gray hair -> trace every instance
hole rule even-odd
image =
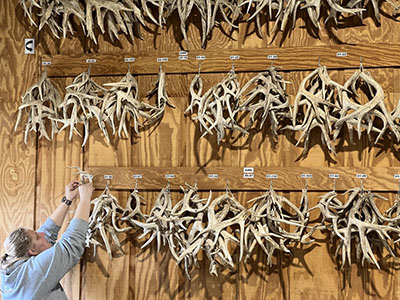
[[[4,270],[10,266],[17,261],[29,258],[28,251],[32,245],[32,239],[28,232],[25,228],[18,228],[11,233],[6,239],[4,243],[4,247],[5,253],[0,259],[0,265],[1,263],[0,269]]]

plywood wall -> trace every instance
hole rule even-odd
[[[364,135],[356,146],[345,143],[339,147],[337,157],[333,157],[325,152],[317,135],[312,138],[310,151],[306,159],[298,159],[303,149],[294,145],[293,138],[288,134],[281,134],[276,143],[266,134],[258,133],[247,147],[239,147],[224,143],[218,146],[214,138],[201,139],[195,124],[183,113],[188,104],[188,92],[193,73],[167,74],[167,91],[176,108],[167,110],[161,124],[151,132],[144,132],[138,137],[133,134],[129,139],[113,139],[112,145],[108,145],[99,129],[93,124],[88,144],[82,149],[80,137],[76,136],[69,142],[67,132],[61,133],[51,142],[30,135],[28,145],[24,145],[22,131],[13,132],[16,113],[23,92],[38,79],[41,68],[39,64],[42,55],[49,57],[60,55],[80,55],[84,57],[90,53],[122,55],[139,53],[155,58],[166,53],[178,53],[182,39],[174,21],[163,29],[150,26],[152,30],[143,30],[144,39],[131,43],[123,36],[117,46],[100,35],[97,45],[79,35],[60,40],[54,39],[47,30],[40,33],[30,27],[16,1],[0,1],[1,22],[0,41],[2,75],[0,83],[0,127],[1,145],[0,166],[2,171],[0,197],[1,242],[14,227],[23,226],[38,228],[57,205],[62,197],[65,184],[75,176],[67,166],[94,167],[164,167],[173,169],[177,167],[195,167],[199,169],[192,178],[205,176],[200,167],[278,167],[290,173],[292,167],[348,167],[375,168],[400,167],[399,145],[383,144],[372,146]],[[142,242],[136,236],[123,246],[127,255],[111,260],[101,250],[96,261],[85,260],[70,272],[62,282],[70,300],[109,299],[352,299],[396,299],[400,297],[398,263],[380,257],[382,270],[354,264],[342,273],[329,253],[329,239],[326,234],[317,232],[315,244],[293,247],[293,256],[276,255],[273,267],[267,267],[265,255],[259,250],[248,265],[239,264],[237,273],[222,271],[218,277],[209,276],[206,256],[200,259],[201,269],[193,271],[193,280],[189,282],[164,247],[158,254],[154,245],[143,250],[139,249]],[[258,49],[262,52],[274,47],[281,47],[330,46],[345,43],[365,46],[383,43],[398,46],[400,38],[400,24],[383,15],[380,26],[370,17],[365,18],[363,25],[356,21],[347,27],[331,28],[322,26],[318,38],[311,36],[303,19],[298,19],[294,31],[261,39],[253,32],[255,23],[244,23],[228,37],[224,32],[228,29],[224,22],[215,30],[207,45],[207,51]],[[400,96],[400,74],[397,67],[371,68],[372,75],[384,88],[387,106],[393,109]],[[287,88],[292,102],[302,79],[311,71],[298,71],[285,70],[284,77],[293,83]],[[201,51],[200,30],[191,22],[188,26],[190,46],[189,50]],[[136,77],[143,97],[156,79],[156,74],[142,74]],[[24,55],[23,50],[23,39],[35,36],[38,46],[36,55]],[[355,70],[338,68],[329,71],[332,78],[340,83],[344,82]],[[210,72],[203,75],[206,88],[221,80],[229,69],[223,72]],[[246,201],[261,192],[236,190],[235,194],[240,202],[246,205]],[[150,210],[157,194],[156,190],[141,190],[142,195],[149,200],[145,209]],[[52,77],[53,82],[61,89],[73,81],[73,77]],[[298,205],[301,194],[296,190],[283,192],[286,197]],[[97,76],[96,80],[99,84],[120,79],[121,73],[113,76]],[[124,206],[130,190],[113,191]],[[237,73],[241,84],[257,73],[251,71]],[[386,209],[394,200],[394,194],[387,191],[388,203],[379,204]],[[310,192],[311,206],[318,201],[319,192]],[[264,23],[263,30],[266,34],[272,26]],[[384,5],[381,10],[390,12],[390,8]],[[178,200],[179,192],[174,192],[174,200]],[[160,189],[167,181],[160,179]],[[393,190],[397,189],[397,182],[393,181]],[[245,139],[241,138],[237,144],[243,144]],[[262,61],[266,68],[270,62]],[[82,65],[80,72],[88,67]],[[307,56],[297,59],[307,60]],[[374,53],[379,59],[380,53]]]

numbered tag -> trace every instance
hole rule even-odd
[[[196,60],[205,60],[206,58],[206,56],[202,55],[198,55],[197,57],[196,55]]]
[[[332,179],[338,179],[340,177],[339,174],[329,174],[329,178]]]
[[[238,55],[231,55],[230,58],[232,60],[239,60],[240,58],[240,56]]]
[[[268,54],[267,59],[271,60],[275,60],[278,59],[278,55],[271,54],[273,55],[269,55]]]
[[[178,60],[183,61],[188,60],[188,56],[184,55],[183,56],[179,56],[178,59]]]
[[[133,178],[136,179],[141,179],[142,178],[142,174],[133,174]]]
[[[44,66],[46,66],[51,65],[51,61],[43,61],[42,64]]]
[[[186,51],[179,51],[179,56],[187,56],[188,54],[188,52]]]
[[[135,62],[135,57],[130,57],[128,58],[124,58],[124,62]]]
[[[278,177],[278,175],[276,174],[266,174],[266,178],[269,179],[277,179]]]
[[[109,180],[113,179],[113,175],[104,175],[104,179]]]
[[[347,57],[347,52],[337,52],[336,55],[338,57]]]
[[[312,174],[301,174],[301,176],[300,177],[305,179],[309,179],[312,178]]]
[[[254,173],[245,173],[244,175],[243,173],[243,178],[249,179],[253,179],[254,177]]]
[[[243,169],[243,173],[254,173],[254,168],[252,167],[244,167]]]
[[[86,63],[96,63],[96,59],[86,59]]]
[[[165,178],[167,179],[171,179],[175,178],[175,174],[165,174]]]
[[[208,178],[211,179],[218,179],[219,177],[219,175],[217,174],[208,174]]]
[[[400,179],[400,174],[395,174],[394,177],[396,179]]]
[[[157,58],[157,62],[168,62],[168,58],[164,57],[162,58]]]
[[[367,174],[356,174],[356,178],[362,179],[366,179],[368,177]]]

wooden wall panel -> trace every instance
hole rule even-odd
[[[277,46],[281,52],[303,50],[303,54],[292,61],[280,60],[286,65],[282,76],[292,82],[287,89],[292,104],[300,83],[318,64],[318,49],[335,49],[339,43],[355,44],[367,57],[362,58],[365,66],[376,57],[376,66],[368,71],[384,89],[388,108],[392,111],[400,97],[398,62],[382,45],[392,45],[396,50],[400,41],[399,24],[383,15],[378,27],[371,14],[367,15],[363,25],[354,17],[346,18],[347,26],[334,27],[322,24],[319,31],[311,30],[304,9],[300,13],[293,30],[272,34],[273,22],[262,16],[262,31],[267,38],[263,39],[255,35],[255,22],[239,23],[239,29],[232,30],[224,21],[214,28],[205,51],[201,47],[201,24],[193,15],[187,24],[189,45],[184,41],[180,32],[177,14],[162,29],[152,24],[147,29],[141,28],[143,40],[136,39],[132,42],[121,33],[119,42],[111,43],[110,38],[99,35],[97,45],[77,31],[77,36],[59,40],[53,38],[47,30],[38,34],[36,29],[31,29],[17,4],[0,4],[3,25],[0,37],[6,41],[2,54],[3,69],[6,75],[1,79],[0,102],[1,125],[0,134],[6,141],[0,148],[9,156],[0,156],[0,164],[4,175],[0,197],[1,217],[3,221],[2,238],[16,225],[39,226],[57,204],[66,184],[74,175],[65,166],[76,165],[84,167],[125,167],[152,168],[165,167],[169,174],[181,167],[196,167],[190,184],[207,176],[206,168],[221,167],[279,167],[288,172],[302,168],[368,168],[374,170],[400,166],[399,144],[391,145],[389,139],[374,145],[364,135],[354,144],[349,144],[347,131],[341,134],[344,138],[337,147],[337,156],[330,154],[322,144],[318,129],[311,136],[309,154],[302,158],[303,144],[295,145],[300,133],[281,132],[276,142],[268,131],[258,132],[248,142],[246,137],[239,137],[234,144],[224,141],[218,146],[215,135],[202,139],[197,123],[183,113],[189,103],[188,90],[198,65],[192,55],[199,53],[215,54],[216,59],[202,62],[202,77],[205,90],[222,80],[231,67],[229,55],[238,52],[262,55],[264,61],[240,60],[235,63],[238,79],[242,85],[260,70],[268,68],[271,62],[265,58]],[[127,255],[109,260],[104,250],[100,249],[97,263],[87,258],[64,279],[63,284],[70,299],[315,299],[322,297],[332,299],[393,299],[399,297],[397,263],[385,257],[380,258],[382,270],[354,263],[341,272],[329,252],[329,238],[323,231],[315,234],[316,244],[292,247],[293,256],[277,254],[271,267],[266,266],[266,256],[259,248],[246,266],[241,262],[236,273],[221,271],[217,278],[209,274],[209,263],[204,254],[200,254],[200,268],[192,271],[193,280],[186,279],[181,266],[177,266],[164,245],[158,253],[155,242],[145,249],[139,249],[146,239],[137,239],[141,233],[139,229],[124,246]],[[163,69],[167,74],[167,92],[175,108],[167,107],[164,117],[158,125],[142,131],[137,137],[131,129],[131,137],[113,138],[110,146],[95,122],[91,123],[91,134],[86,147],[80,147],[81,138],[76,135],[70,143],[67,132],[60,133],[52,143],[41,139],[36,147],[35,134],[30,135],[28,147],[23,145],[21,131],[9,138],[22,92],[38,78],[39,56],[23,56],[22,39],[31,33],[37,38],[39,53],[61,65],[66,72],[53,71],[59,78],[52,78],[60,88],[73,81],[72,74],[84,71],[89,66],[77,61],[73,56],[96,54],[117,56],[123,68],[113,73],[96,74],[95,80],[100,83],[119,81],[128,66],[119,59],[127,54],[151,59],[153,63],[132,63],[131,68],[137,79],[143,100],[157,78],[157,57],[167,55],[174,60],[182,49],[189,50],[190,67],[173,62],[163,64]],[[340,63],[324,50],[325,59],[335,67],[328,70],[331,78],[342,84],[351,76],[358,66],[349,66],[350,55]],[[144,188],[140,193],[147,201],[144,211],[149,212],[159,191]],[[112,192],[120,199],[122,207],[136,181],[132,178],[132,187],[115,190],[111,181]],[[257,191],[239,191],[234,192],[240,202],[248,207],[247,199],[260,195]],[[295,203],[299,204],[301,194],[296,190],[283,193]],[[394,193],[386,192],[390,202],[378,202],[382,211],[394,202]],[[225,186],[230,174],[223,173],[214,186]],[[319,192],[309,193],[310,206],[317,204]],[[271,182],[263,179],[259,190],[265,190]],[[167,179],[160,175],[159,188],[167,185]],[[182,194],[174,189],[173,199],[175,204]],[[391,12],[391,7],[386,3],[382,5],[382,11]],[[370,48],[381,49],[381,53],[368,54]],[[393,191],[397,188],[397,183],[393,178]],[[170,179],[171,184],[178,184],[177,179]],[[224,191],[213,192],[214,198]],[[366,101],[365,95],[360,95],[361,101]],[[238,137],[236,132],[231,141]],[[13,215],[20,216],[14,221]]]
[[[0,146],[0,167],[2,176],[0,182],[0,218],[1,222],[0,237],[1,246],[10,232],[19,227],[35,228],[35,179],[36,139],[31,137],[26,146],[23,142],[23,134],[20,127],[16,133],[13,132],[16,119],[18,106],[20,105],[21,97],[24,92],[38,76],[38,56],[24,54],[24,38],[32,36],[32,31],[26,28],[22,13],[16,10],[17,2],[9,1],[1,1],[0,6],[1,15],[0,26],[0,38],[1,42],[0,51],[0,62],[2,73],[0,80],[0,138],[2,142]],[[3,247],[0,252],[4,254]]]
[[[114,299],[119,297],[126,300],[129,294],[129,285],[124,280],[129,277],[129,266],[130,246],[127,242],[123,247],[125,254],[124,256],[117,255],[110,260],[105,250],[98,247],[98,255],[94,261],[90,253],[86,253],[85,276],[83,280],[81,293],[82,295],[81,299]],[[132,153],[130,139],[124,139],[114,140],[114,146],[108,145],[100,129],[97,129],[91,131],[86,150],[84,153],[84,166],[101,164],[107,166],[127,166],[131,164]],[[112,194],[118,199],[120,206],[125,207],[129,195],[129,191],[118,192],[113,190],[113,183],[110,179],[109,184]],[[103,77],[105,78],[96,78],[96,82],[100,84],[108,82],[114,82],[116,78]],[[95,128],[95,122],[91,122],[90,127]],[[125,240],[125,235],[121,235],[120,240]],[[98,196],[101,191],[99,191],[95,194]]]

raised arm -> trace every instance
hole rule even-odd
[[[79,186],[80,201],[79,202],[73,219],[67,229],[54,246],[44,251],[29,261],[33,270],[41,270],[45,285],[44,289],[48,291],[53,289],[61,279],[79,260],[84,250],[84,244],[88,226],[87,222],[89,218],[91,197],[94,189],[91,183],[87,183]]]
[[[69,201],[73,201],[76,199],[78,192],[79,183],[76,181],[71,181],[70,183],[66,185],[65,190],[65,197],[67,201],[67,202],[65,202],[60,203],[53,213],[50,216],[50,218],[56,225],[61,226],[64,220],[69,207],[70,202],[68,202]]]
[[[81,219],[87,222],[88,222],[90,211],[90,203],[92,195],[94,189],[91,183],[86,183],[88,184],[83,184],[79,186],[80,201],[78,204],[78,206],[74,216],[74,218]]]

